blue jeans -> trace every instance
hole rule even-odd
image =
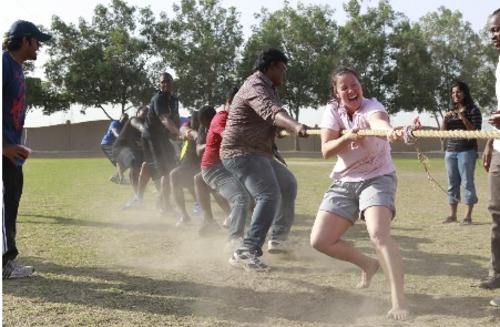
[[[489,200],[488,209],[491,215],[492,219],[491,246],[491,255],[489,276],[497,278],[500,278],[500,152],[493,150],[493,152],[488,175],[489,195]]]
[[[478,202],[474,181],[474,177],[476,162],[478,155],[476,150],[466,150],[468,151],[453,152],[445,151],[445,160],[448,177],[448,204],[457,204],[460,200],[460,186],[463,186],[464,204],[468,205],[472,205]]]
[[[293,223],[295,213],[294,211],[295,201],[297,194],[297,182],[293,174],[282,164],[275,160],[262,156],[241,156],[228,159],[223,161],[224,166],[236,176],[244,185],[251,196],[255,199],[256,205],[253,212],[251,224],[244,242],[243,247],[258,255],[262,254],[262,248],[267,234],[272,224],[272,230],[270,239],[281,240],[286,240]]]
[[[229,227],[229,238],[243,237],[247,214],[251,203],[251,198],[244,186],[236,177],[221,164],[218,164],[207,168],[202,169],[202,175],[203,179],[208,186],[219,193],[231,203],[231,214],[230,212],[231,221]]]

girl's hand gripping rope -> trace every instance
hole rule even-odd
[[[416,144],[418,139],[414,136],[413,131],[422,129],[422,125],[420,121],[419,120],[419,116],[418,116],[413,120],[412,124],[403,126],[402,130],[402,134],[405,144]]]

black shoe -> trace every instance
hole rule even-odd
[[[493,289],[500,288],[500,277],[497,277],[489,276],[485,278],[480,280],[477,285],[478,287],[486,289]]]

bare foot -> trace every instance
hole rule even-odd
[[[362,271],[361,282],[359,282],[356,286],[357,289],[364,288],[368,288],[370,285],[372,277],[373,277],[380,267],[380,265],[378,261],[374,259],[372,264],[370,268],[366,271]]]
[[[400,320],[405,320],[409,315],[409,311],[408,309],[398,308],[392,308],[387,314],[387,318],[391,319]]]

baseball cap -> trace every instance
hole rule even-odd
[[[31,37],[43,42],[50,40],[52,37],[51,35],[43,33],[32,23],[28,21],[20,20],[16,20],[11,26],[8,32],[11,38],[21,38],[26,36]]]

